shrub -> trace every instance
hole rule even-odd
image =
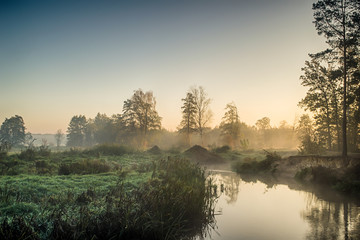
[[[84,149],[84,153],[92,156],[109,155],[116,156],[120,156],[129,153],[133,152],[132,150],[127,147],[119,145],[109,144],[101,144],[103,145],[98,145],[89,149],[85,150]]]
[[[215,153],[225,153],[231,150],[231,147],[227,145],[224,145],[224,146],[216,148],[214,150]]]
[[[260,161],[251,160],[247,162],[243,163],[244,162],[237,162],[232,165],[233,168],[236,172],[241,173],[259,173],[270,172],[272,173],[276,171],[276,167],[277,167],[276,161],[282,160],[281,159],[281,157],[275,152],[269,152],[264,150],[266,153],[266,157],[264,160]]]
[[[30,146],[31,147],[29,147],[24,150],[22,150],[18,157],[20,158],[18,159],[29,161],[34,161],[36,158],[36,150],[35,148]]]
[[[96,174],[100,173],[109,172],[111,168],[105,161],[97,160],[92,160],[86,159],[88,160],[84,160],[77,162],[69,164],[64,164],[60,165],[58,172],[59,175],[80,174]]]

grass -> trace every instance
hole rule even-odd
[[[159,239],[179,239],[188,237],[200,232],[214,220],[214,204],[217,197],[212,194],[214,185],[207,182],[204,170],[188,160],[177,157],[164,157],[138,152],[126,152],[115,146],[106,147],[102,146],[94,149],[80,150],[75,149],[65,152],[50,153],[49,156],[40,155],[35,152],[35,159],[19,159],[19,154],[13,154],[1,160],[2,165],[7,166],[0,177],[0,239]],[[65,171],[67,175],[60,175]]]

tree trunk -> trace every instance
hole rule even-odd
[[[343,6],[343,54],[344,60],[343,58],[344,64],[343,81],[343,88],[344,86],[343,93],[343,121],[342,126],[343,144],[342,155],[343,157],[347,157],[347,116],[346,112],[347,108],[347,61],[347,52],[346,54],[347,49],[346,36],[345,17],[345,13],[344,4]]]

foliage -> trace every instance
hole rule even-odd
[[[101,144],[85,150],[84,149],[83,153],[88,155],[95,156],[106,155],[111,156],[119,156],[130,153],[135,152],[130,148],[125,146],[113,144]]]
[[[230,151],[231,149],[231,147],[227,145],[224,145],[224,146],[216,148],[214,150],[215,153],[225,153]]]
[[[109,164],[104,161],[98,160],[93,160],[85,159],[87,160],[83,160],[69,164],[61,164],[58,171],[59,175],[80,174],[95,174],[109,172],[111,168]]]
[[[300,77],[303,86],[309,87],[307,92],[305,98],[300,101],[299,105],[314,113],[314,117],[316,122],[316,129],[318,137],[323,140],[329,150],[339,149],[341,144],[341,123],[340,113],[342,97],[339,93],[341,92],[340,79],[341,74],[339,70],[324,66],[327,63],[324,58],[320,59],[312,56],[311,62],[307,61],[305,63],[306,67],[302,68],[305,74]]]
[[[261,161],[256,161],[253,159],[249,159],[245,162],[238,161],[233,164],[232,167],[237,173],[253,174],[266,173],[274,173],[276,170],[277,164],[276,162],[281,160],[281,156],[279,155],[275,152],[271,152],[265,151],[266,155],[265,159]]]
[[[15,115],[15,116],[10,118],[6,118],[4,122],[2,124],[0,130],[0,143],[9,145],[10,147],[23,145],[25,141],[25,126],[23,118],[21,116]]]
[[[144,93],[141,89],[135,91],[132,97],[124,102],[123,109],[122,120],[123,124],[129,131],[133,131],[140,130],[142,137],[143,145],[146,145],[146,137],[148,133],[151,129],[161,129],[161,118],[158,114],[156,110],[156,101],[154,96],[152,92],[150,91]]]
[[[80,146],[84,146],[85,142],[85,136],[87,124],[86,116],[82,115],[74,116],[73,116],[69,124],[67,131],[68,132],[67,137],[68,141],[67,142],[67,146],[73,147]]]
[[[197,125],[196,118],[198,109],[197,109],[196,105],[196,101],[195,97],[192,92],[188,92],[186,96],[186,98],[182,99],[183,103],[183,106],[181,107],[182,111],[182,120],[179,125],[178,130],[180,133],[185,133],[186,135],[186,142],[187,146],[190,146],[191,141],[190,140],[190,135],[197,130]]]
[[[220,124],[220,129],[222,133],[225,138],[228,137],[228,144],[229,144],[234,147],[238,147],[239,143],[240,133],[240,119],[239,117],[237,108],[234,102],[227,104],[225,110],[227,110],[224,115]]]
[[[296,128],[301,144],[298,150],[301,155],[312,154],[319,154],[323,152],[324,148],[323,149],[323,144],[322,142],[318,140],[317,136],[315,133],[313,123],[311,119],[308,114],[303,114],[300,118],[300,119]]]
[[[354,195],[359,196],[360,192],[360,164],[354,166],[346,168],[344,172],[340,172],[333,169],[320,166],[318,167],[311,167],[302,169],[296,173],[295,178],[302,182],[308,182],[322,185],[326,186],[331,187],[341,192]]]
[[[342,123],[342,137],[341,141],[342,147],[342,155],[347,157],[348,145],[348,127],[350,122],[350,132],[352,136],[350,141],[352,149],[358,148],[358,138],[360,118],[360,103],[357,98],[351,96],[356,96],[355,92],[359,89],[359,78],[357,75],[359,63],[359,50],[358,40],[360,36],[359,26],[360,6],[360,2],[356,0],[320,0],[313,4],[315,24],[316,29],[319,35],[324,35],[330,48],[322,52],[312,55],[312,60],[322,58],[325,60],[325,64],[329,65],[332,69],[327,69],[312,61],[312,63],[307,62],[305,72],[315,74],[305,75],[302,79],[305,84],[310,87],[307,97],[301,102],[311,110],[316,112],[317,121],[320,138],[324,137],[327,142],[327,147],[331,149],[332,142],[331,125],[335,124],[337,135],[337,144],[340,145],[340,126],[339,128],[340,115],[336,105],[342,98],[342,115],[341,119]],[[342,83],[340,89],[336,84],[336,78],[342,76]],[[333,69],[340,74],[334,78],[333,73]],[[316,91],[321,93],[318,95],[314,94]],[[315,69],[310,68],[315,65]],[[333,99],[336,96],[337,100]],[[309,79],[311,81],[306,83]]]

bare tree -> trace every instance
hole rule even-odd
[[[203,144],[203,136],[205,128],[206,128],[212,119],[213,113],[212,115],[212,111],[209,108],[210,102],[211,104],[211,99],[207,97],[207,94],[202,86],[197,87],[199,88],[193,87],[191,88],[191,92],[193,95],[195,99],[196,107],[196,114],[195,118],[197,130],[199,132],[202,144]]]

